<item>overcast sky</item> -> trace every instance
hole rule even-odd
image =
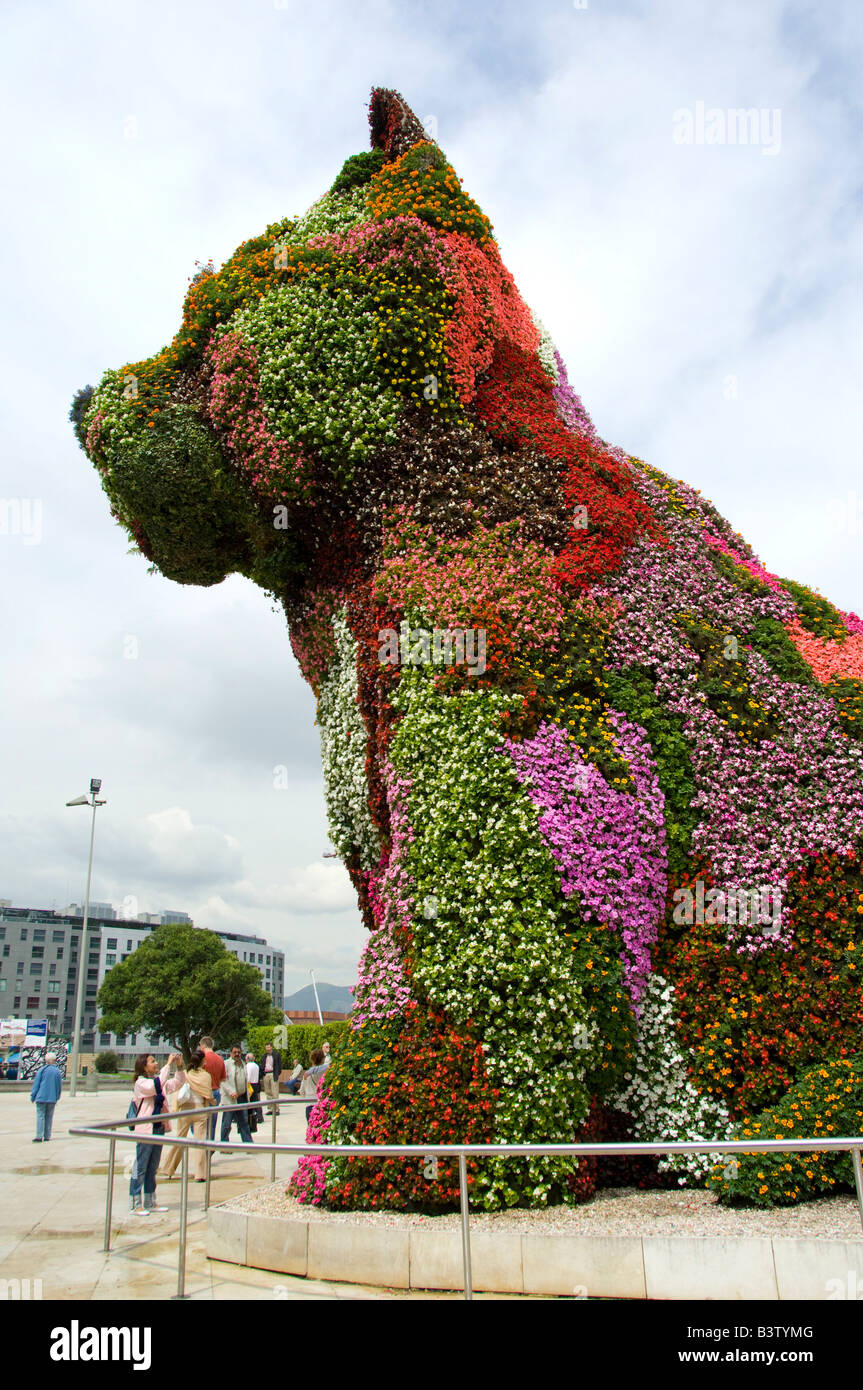
[[[195,260],[222,262],[238,244],[285,214],[299,214],[328,187],[346,157],[368,147],[366,108],[371,85],[395,86],[425,121],[484,210],[524,296],[548,327],[601,434],[705,492],[774,571],[816,586],[843,607],[863,612],[861,112],[859,98],[863,13],[858,5],[700,0],[385,3],[284,0],[6,4],[2,23],[4,343],[2,497],[26,500],[19,525],[1,533],[4,749],[1,895],[20,905],[59,907],[83,899],[90,815],[63,804],[101,775],[107,804],[98,814],[93,898],[189,911],[200,926],[258,932],[286,951],[286,991],[317,978],[352,984],[364,935],[347,875],[328,850],[313,695],[300,679],[281,616],[249,581],[235,577],[210,590],[171,585],[133,557],[66,419],[74,391],[119,364],[148,356],[173,337]],[[727,113],[745,107],[760,114],[745,146]],[[273,786],[277,766],[287,767],[287,787]]]

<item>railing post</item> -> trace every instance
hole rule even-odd
[[[178,1283],[176,1299],[183,1299],[187,1297],[185,1290],[186,1246],[187,1228],[188,1196],[188,1172],[189,1148],[184,1145],[182,1149],[181,1171],[180,1219],[178,1262]]]
[[[464,1275],[464,1295],[466,1300],[472,1300],[472,1281],[469,1218],[469,1207],[467,1177],[466,1157],[463,1153],[459,1155],[459,1176],[461,1211]]]
[[[858,1208],[861,1221],[861,1225],[863,1225],[863,1163],[861,1163],[861,1151],[859,1147],[852,1148],[852,1157],[854,1169],[855,1183]]]
[[[108,1172],[106,1202],[105,1226],[103,1251],[110,1252],[112,1207],[115,1160],[116,1139],[111,1137],[109,1145]]]
[[[277,1105],[273,1101],[272,1108],[272,1142],[274,1145],[277,1141],[276,1123],[277,1125]],[[275,1183],[276,1179],[276,1153],[274,1149],[271,1155],[270,1183]]]
[[[208,1147],[205,1151],[205,1188],[203,1208],[206,1213],[210,1203],[210,1192],[211,1172],[212,1150]]]

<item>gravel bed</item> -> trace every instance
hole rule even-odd
[[[471,1212],[471,1230],[480,1231],[498,1229],[508,1234],[561,1234],[611,1236],[669,1235],[702,1236],[776,1236],[852,1240],[863,1240],[863,1228],[854,1196],[826,1197],[800,1206],[771,1209],[730,1209],[719,1205],[713,1193],[691,1190],[640,1191],[632,1188],[608,1189],[581,1206],[510,1210],[491,1213]],[[239,1195],[221,1205],[228,1210],[306,1220],[394,1227],[426,1227],[438,1230],[457,1229],[461,1223],[457,1213],[434,1216],[389,1212],[332,1212],[300,1204],[286,1193],[284,1180]]]

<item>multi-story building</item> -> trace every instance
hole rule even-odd
[[[118,962],[126,959],[160,924],[137,919],[126,921],[114,917],[89,916],[86,946],[81,948],[82,917],[52,911],[7,906],[0,908],[0,1016],[47,1019],[52,1032],[71,1037],[74,1027],[79,966],[86,970],[81,1047],[83,1053],[114,1049],[126,1060],[148,1049],[159,1057],[171,1050],[170,1042],[144,1034],[120,1036],[97,1032],[96,994],[107,973]],[[216,932],[226,948],[246,963],[254,964],[261,975],[261,984],[280,1008],[284,997],[284,952],[269,946],[264,938],[236,933]]]

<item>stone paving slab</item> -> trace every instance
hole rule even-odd
[[[127,1167],[134,1145],[118,1142],[112,1220],[112,1251],[103,1252],[107,1167],[107,1141],[69,1135],[70,1127],[124,1118],[128,1099],[123,1091],[80,1092],[73,1101],[65,1092],[55,1111],[53,1137],[48,1143],[34,1144],[35,1110],[26,1092],[5,1092],[0,1091],[0,1279],[41,1279],[44,1301],[167,1300],[176,1293],[180,1181],[157,1181],[158,1198],[170,1211],[140,1219],[129,1212]],[[207,1219],[202,1209],[203,1186],[190,1182],[187,1238],[186,1293],[196,1299],[347,1300],[418,1299],[418,1294],[275,1274],[206,1258]],[[270,1154],[255,1155],[254,1146],[237,1145],[228,1153],[218,1153],[212,1164],[211,1202],[218,1203],[270,1181]],[[282,1107],[278,1122],[278,1140],[302,1142],[305,1136],[304,1106]],[[297,1164],[294,1156],[277,1156],[277,1177],[286,1181]],[[257,1136],[266,1143],[272,1131],[268,1120]]]

